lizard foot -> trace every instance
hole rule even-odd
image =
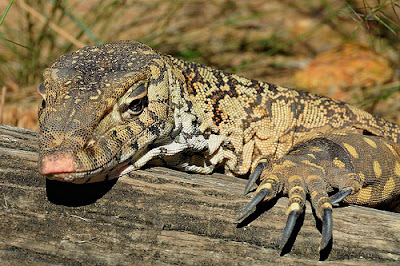
[[[268,201],[280,195],[287,195],[289,200],[286,212],[287,216],[287,221],[282,236],[280,246],[281,250],[286,246],[295,226],[298,217],[303,213],[306,201],[308,196],[316,215],[322,222],[322,238],[320,244],[320,250],[325,249],[332,240],[332,229],[333,225],[332,216],[332,205],[341,201],[350,195],[359,191],[362,185],[362,181],[356,173],[353,165],[351,156],[338,144],[326,138],[317,138],[302,144],[296,147],[285,156],[272,164],[262,161],[257,165],[248,182],[245,191],[246,194],[259,178],[261,182],[256,191],[256,195],[240,213],[237,220],[239,220],[249,215],[258,204],[263,201]]]

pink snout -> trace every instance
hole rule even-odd
[[[57,174],[66,173],[71,173],[76,172],[76,166],[74,157],[71,153],[67,152],[62,152],[54,154],[53,154],[42,157],[42,158],[39,171],[42,175]]]

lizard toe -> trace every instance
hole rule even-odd
[[[322,236],[320,244],[320,250],[322,250],[326,248],[331,240],[332,240],[333,220],[332,217],[332,209],[328,207],[329,208],[325,208],[323,212],[323,217],[322,222],[323,220],[322,227]]]
[[[256,195],[246,206],[239,214],[237,218],[237,220],[240,220],[249,215],[257,205],[267,197],[270,192],[268,189],[261,189]]]
[[[354,189],[348,188],[350,189],[346,189],[338,191],[338,192],[330,197],[330,200],[331,204],[335,204],[340,202],[349,195],[352,194],[353,190]]]
[[[288,216],[285,227],[282,234],[280,246],[280,247],[281,252],[286,245],[290,237],[291,236],[296,223],[299,216],[302,212],[299,205],[294,204],[292,205],[296,205],[291,207],[291,209],[292,209]]]
[[[251,189],[260,177],[262,173],[266,171],[268,169],[269,171],[271,167],[271,163],[269,159],[265,158],[264,158],[260,160],[254,170],[249,177],[249,179],[247,183],[243,193],[244,195],[248,194]]]

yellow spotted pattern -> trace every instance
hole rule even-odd
[[[373,167],[375,174],[376,178],[379,178],[377,179],[381,178],[382,174],[382,169],[380,163],[377,161],[373,161]]]
[[[311,147],[310,146],[309,151],[314,152],[319,152],[323,151],[323,149],[316,147]]]
[[[336,135],[347,136],[347,133],[343,132],[333,132],[332,134]]]
[[[386,196],[387,198],[387,196],[392,194],[396,187],[396,183],[393,177],[392,177],[385,183],[384,187],[383,192],[382,194]]]
[[[334,165],[340,168],[345,168],[345,166],[344,162],[341,161],[341,160],[336,157],[333,159],[333,161]]]
[[[373,191],[373,187],[371,186],[369,187],[363,188],[359,193],[357,197],[357,204],[364,205],[368,204],[370,201]]]
[[[384,143],[395,156],[398,156],[397,152],[394,150],[393,146],[385,142],[386,143]]]
[[[350,154],[352,156],[357,159],[359,158],[359,155],[356,150],[353,146],[347,143],[343,143],[343,145]]]
[[[377,147],[377,145],[372,139],[365,137],[363,139],[367,144],[376,149]]]
[[[359,172],[358,175],[363,183],[364,181],[365,183],[366,178],[364,173],[363,172]]]
[[[400,176],[400,164],[397,160],[395,163],[394,172],[399,178]]]
[[[280,166],[285,167],[292,167],[297,165],[296,163],[289,160],[285,160]]]
[[[324,172],[325,172],[325,169],[321,166],[311,162],[307,160],[300,161],[303,163],[303,164],[314,167],[315,168],[317,168]]]
[[[316,156],[313,154],[307,154],[308,156],[314,159],[316,159]]]

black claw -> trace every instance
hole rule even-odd
[[[341,190],[334,195],[330,198],[330,202],[331,204],[335,204],[342,201],[343,199],[352,193],[353,189],[349,188],[350,189]]]
[[[254,171],[250,176],[247,184],[246,185],[245,189],[243,193],[244,195],[248,194],[250,190],[253,186],[257,180],[260,176],[262,172],[267,165],[267,163],[263,162],[259,162]]]
[[[287,220],[285,227],[283,231],[280,246],[281,251],[285,246],[291,235],[294,228],[296,224],[296,222],[301,212],[297,210],[295,210],[291,212],[288,217]]]
[[[325,249],[327,245],[328,245],[332,238],[333,219],[332,218],[332,209],[328,208],[329,209],[324,209],[323,217],[322,232],[322,237],[320,245],[320,250],[321,250]]]
[[[255,196],[248,204],[240,213],[237,218],[237,220],[241,220],[241,219],[249,214],[253,208],[265,198],[270,192],[270,191],[266,189],[262,189],[262,190],[258,192]]]

